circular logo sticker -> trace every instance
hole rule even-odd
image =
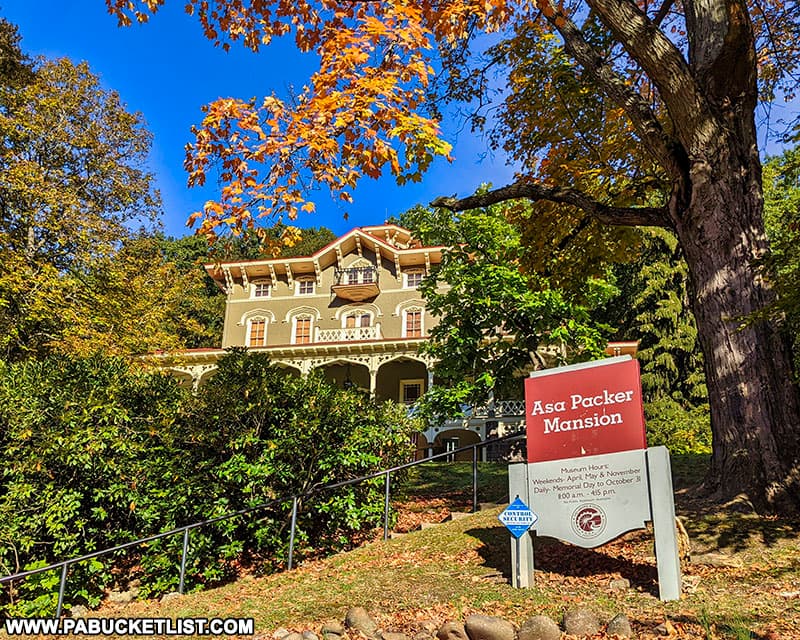
[[[606,514],[600,507],[594,504],[583,504],[576,509],[572,514],[571,523],[573,531],[581,538],[590,539],[599,536],[605,528],[606,524]]]

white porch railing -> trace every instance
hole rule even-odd
[[[524,416],[525,412],[525,400],[496,400],[494,403],[494,416]],[[475,407],[471,414],[472,417],[488,417],[490,413],[490,405],[482,405],[484,406]]]
[[[463,416],[448,419],[440,424],[430,424],[423,432],[429,443],[433,443],[439,434],[453,429],[457,429],[476,432],[481,440],[485,440],[488,436],[500,436],[524,432],[525,426],[525,400],[495,400],[493,404],[493,415],[490,416],[489,405],[485,405],[466,408]],[[491,426],[491,434],[486,431],[489,427],[488,422]]]
[[[315,342],[319,343],[370,340],[381,339],[380,323],[375,325],[367,327],[355,327],[335,329],[321,329],[317,328],[315,334]]]

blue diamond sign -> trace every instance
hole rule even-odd
[[[517,496],[513,502],[497,517],[508,529],[515,538],[519,538],[538,520],[538,516],[530,510],[530,508]]]

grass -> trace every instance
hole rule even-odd
[[[536,540],[536,589],[516,590],[509,587],[509,535],[496,518],[500,507],[384,542],[379,539],[349,552],[319,560],[306,560],[295,570],[263,577],[246,576],[235,583],[165,602],[138,602],[123,608],[105,607],[99,615],[163,617],[189,616],[254,617],[257,633],[268,638],[277,627],[318,632],[323,622],[342,619],[348,607],[363,606],[373,613],[382,628],[405,631],[413,638],[421,620],[461,620],[471,612],[502,616],[518,625],[533,615],[545,614],[559,620],[566,610],[579,606],[593,608],[605,623],[619,611],[627,614],[638,638],[657,638],[657,625],[664,625],[673,638],[788,640],[800,638],[800,598],[792,594],[800,591],[800,549],[798,545],[798,523],[761,518],[738,508],[699,508],[697,500],[687,501],[692,510],[682,509],[686,480],[697,477],[696,468],[703,461],[674,459],[678,506],[697,551],[725,553],[742,561],[740,569],[690,565],[684,567],[686,593],[679,602],[663,603],[658,600],[656,573],[652,556],[652,535],[645,531],[633,532],[596,550],[581,549],[553,540]],[[449,507],[467,511],[471,503],[471,462],[419,466],[396,494],[401,519],[427,517]],[[480,464],[480,501],[506,499],[505,471],[501,465]],[[632,588],[619,591],[610,589],[610,580],[622,577],[629,579]]]

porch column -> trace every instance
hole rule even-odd
[[[369,375],[370,379],[369,382],[369,387],[370,397],[374,398],[376,393],[377,373],[377,369],[370,366],[369,371]]]
[[[487,418],[484,424],[483,440],[485,440],[491,435],[496,438],[499,434],[495,399],[493,390],[490,389],[487,407]],[[482,461],[484,462],[488,461],[488,446],[484,446],[482,449]]]
[[[367,366],[369,374],[369,389],[370,397],[374,399],[376,394],[378,369],[380,368],[381,363],[379,357],[374,355],[369,357],[369,360]]]

